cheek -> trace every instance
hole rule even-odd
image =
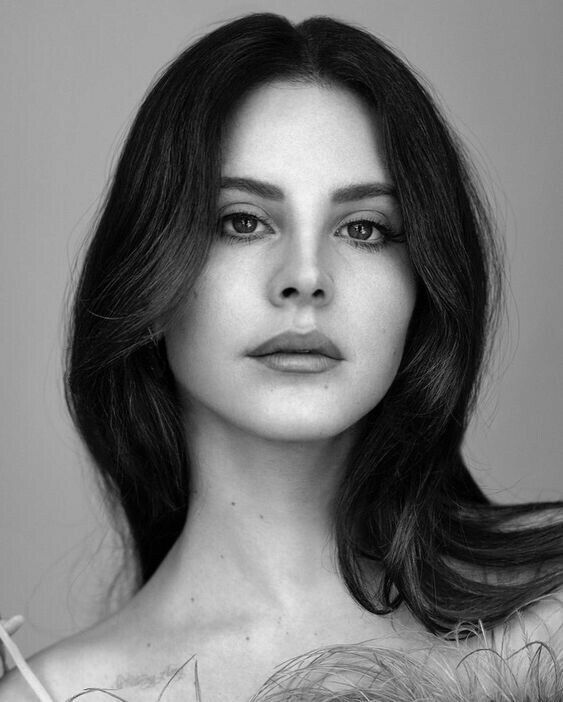
[[[359,308],[358,313],[358,323],[364,342],[377,346],[381,343],[386,343],[401,351],[416,301],[416,279],[406,256],[397,256],[391,259],[384,261],[380,269],[364,277],[363,284],[359,283],[355,286],[356,304]],[[358,300],[358,292],[363,290],[362,298]],[[352,300],[348,306],[352,307]]]
[[[208,388],[217,380],[214,370],[224,354],[228,354],[239,337],[248,327],[250,322],[255,316],[247,310],[252,297],[248,292],[247,278],[240,281],[240,276],[234,277],[232,271],[213,266],[206,269],[180,308],[165,334],[168,359],[172,372],[181,387],[190,390],[194,387],[206,384]]]
[[[221,328],[216,322],[216,316],[208,296],[205,281],[201,281],[196,284],[194,288],[183,302],[165,333],[165,337],[168,361],[173,374],[180,388],[184,390],[190,389],[201,375],[202,369],[202,361],[209,353],[209,349],[215,347],[217,343],[212,334]]]
[[[371,384],[390,385],[398,369],[402,356],[407,333],[416,300],[416,283],[408,262],[398,260],[375,276],[365,277],[365,293],[361,306],[356,299],[355,327],[349,331],[357,340],[357,362],[358,374]]]

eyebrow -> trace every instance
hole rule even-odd
[[[388,183],[376,182],[367,182],[347,185],[337,189],[331,194],[331,201],[336,204],[340,204],[352,201],[382,196],[396,197],[396,190],[394,186]],[[283,190],[276,186],[266,182],[250,178],[234,177],[222,177],[220,184],[221,189],[233,189],[245,191],[263,198],[279,201],[286,199]]]

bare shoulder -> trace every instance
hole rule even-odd
[[[526,606],[518,610],[502,624],[489,631],[483,633],[483,645],[480,656],[475,657],[475,662],[480,668],[481,678],[502,680],[504,685],[515,685],[519,693],[525,690],[533,683],[543,692],[541,696],[537,690],[529,697],[523,696],[522,699],[560,699],[555,693],[563,674],[563,587],[552,593],[536,599]]]
[[[104,698],[117,694],[121,698],[138,702],[153,702],[172,677],[178,681],[189,678],[193,671],[188,665],[183,671],[183,664],[191,662],[183,658],[169,642],[170,637],[155,633],[152,619],[140,616],[138,610],[125,607],[113,616],[86,630],[61,641],[31,657],[27,662],[32,671],[54,702],[62,702],[81,697],[85,691],[99,691]],[[0,702],[39,702],[18,671],[11,671],[0,684]],[[191,697],[182,696],[183,702],[191,702]]]
[[[533,643],[540,643],[550,647],[551,651],[559,657],[563,657],[563,587],[550,594],[538,599],[522,610],[516,613],[505,625],[505,635],[511,649],[515,650]]]
[[[68,660],[63,651],[65,647],[64,643],[54,646],[31,657],[27,662],[34,675],[44,688],[54,700],[67,699],[61,690],[65,688],[63,671],[66,667],[67,673],[73,671],[75,660]],[[0,702],[37,702],[37,696],[18,668],[12,668],[0,682]]]
[[[17,670],[11,670],[7,675],[0,680],[0,702],[37,702],[37,698],[23,678]]]
[[[111,634],[111,624],[105,622],[61,641],[45,649],[30,657],[27,662],[36,677],[55,702],[69,699],[84,689],[84,681],[94,678],[99,687],[109,686],[113,673],[113,666],[107,663],[114,660],[111,651],[114,646]],[[38,698],[17,668],[13,669],[0,682],[0,702],[37,702]]]

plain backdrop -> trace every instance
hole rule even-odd
[[[61,365],[65,309],[73,262],[87,233],[128,124],[155,73],[187,44],[223,21],[251,11],[274,11],[297,21],[313,14],[326,14],[360,24],[389,42],[430,80],[449,117],[465,139],[484,177],[506,240],[509,289],[508,316],[480,409],[467,440],[466,455],[479,482],[500,502],[560,498],[563,492],[562,271],[563,253],[563,143],[562,134],[563,2],[542,0],[308,0],[257,2],[166,0],[0,0],[0,24],[1,264],[0,403],[0,612],[5,616],[23,612],[28,623],[16,637],[26,655],[94,621],[112,574],[112,542],[90,466],[67,418],[62,394]]]

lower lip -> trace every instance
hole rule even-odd
[[[285,372],[300,373],[322,373],[335,367],[341,361],[321,354],[277,353],[260,356],[253,356],[255,360],[273,370]]]

